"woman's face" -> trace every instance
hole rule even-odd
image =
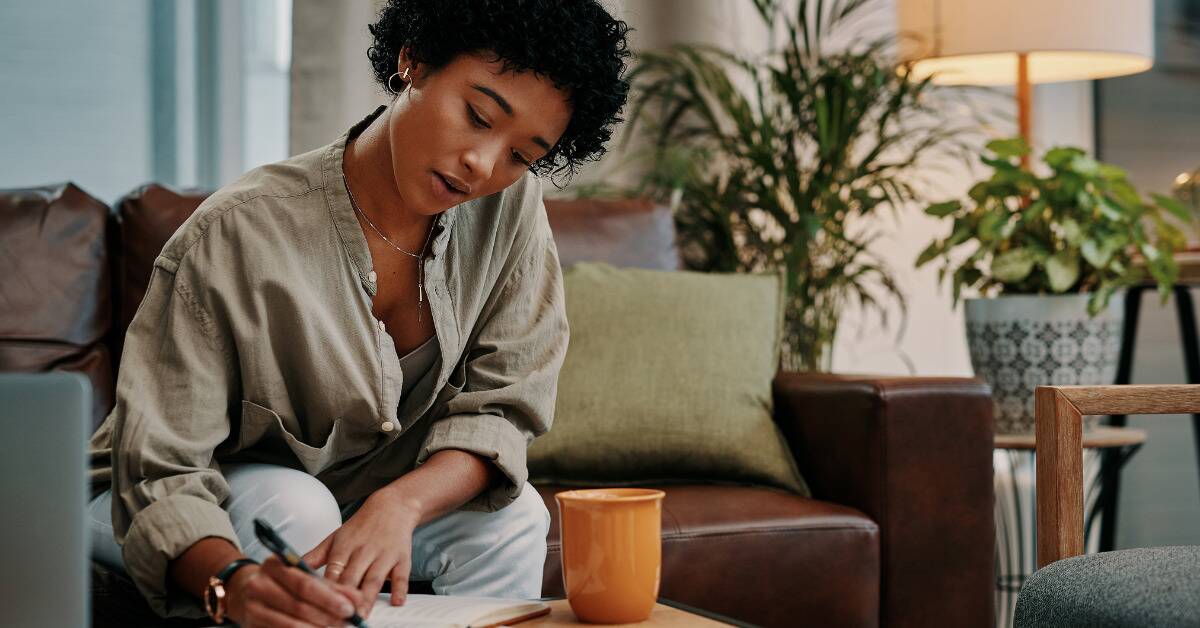
[[[530,165],[545,155],[564,133],[571,114],[566,94],[555,88],[548,79],[534,76],[531,72],[500,74],[501,64],[483,55],[463,54],[438,71],[429,74],[419,65],[409,72],[414,79],[390,109],[389,129],[393,174],[398,193],[409,211],[430,216],[457,204],[503,190],[525,174]],[[410,67],[403,53],[400,58],[400,68]]]

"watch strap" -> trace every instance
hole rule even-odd
[[[220,570],[216,575],[209,578],[209,582],[204,591],[204,602],[205,610],[216,624],[221,625],[225,623],[226,605],[226,596],[225,585],[240,568],[253,564],[258,564],[254,560],[247,558],[240,558],[233,561]]]
[[[240,558],[233,561],[219,571],[215,577],[223,583],[228,583],[230,579],[236,571],[248,565],[258,565],[257,561],[249,558]]]

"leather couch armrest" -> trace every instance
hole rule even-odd
[[[776,420],[794,453],[800,470],[816,498],[855,507],[874,519],[880,527],[881,557],[881,626],[989,625],[993,622],[994,532],[992,461],[993,440],[992,403],[988,386],[979,380],[966,378],[880,377],[780,372],[774,382]]]

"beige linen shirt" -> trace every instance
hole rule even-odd
[[[119,371],[116,405],[90,441],[93,496],[113,487],[113,526],[129,574],[159,615],[203,616],[199,606],[167,581],[167,563],[203,537],[220,537],[239,544],[223,504],[230,493],[220,465],[235,462],[265,462],[307,471],[326,485],[341,505],[372,493],[446,448],[467,450],[494,462],[505,478],[463,507],[478,510],[501,509],[519,495],[527,477],[526,446],[551,426],[558,376],[568,342],[561,270],[543,205],[540,181],[529,174],[500,193],[461,204],[438,215],[425,281],[441,356],[427,376],[435,378],[426,395],[402,398],[402,373],[393,340],[371,311],[376,287],[371,256],[341,176],[345,144],[382,111],[381,107],[327,147],[256,169],[209,197],[172,237],[156,259],[147,292],[128,331]]]

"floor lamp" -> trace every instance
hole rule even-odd
[[[1032,147],[1031,85],[1035,84],[1114,77],[1146,71],[1153,65],[1153,0],[899,0],[898,9],[901,62],[912,64],[912,78],[921,79],[932,75],[935,85],[1015,85],[1020,136]],[[1028,155],[1021,164],[1028,169]]]

